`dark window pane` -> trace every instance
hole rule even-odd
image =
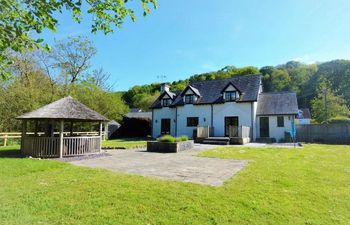
[[[185,95],[185,103],[188,104],[193,104],[194,100],[194,96],[192,95]]]
[[[198,126],[198,121],[199,121],[198,117],[187,117],[187,126],[190,127],[194,127]]]
[[[278,116],[277,119],[277,127],[284,127],[284,117],[282,116]]]
[[[225,101],[229,101],[227,102],[231,101],[235,101],[236,99],[236,91],[228,91],[226,92],[225,93]]]

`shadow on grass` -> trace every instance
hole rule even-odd
[[[0,147],[0,158],[22,158],[23,156],[21,154],[20,150],[16,147],[5,147],[7,148],[2,147],[1,149]]]

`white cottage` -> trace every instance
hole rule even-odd
[[[264,93],[263,91],[260,74],[251,76],[238,76],[227,79],[221,79],[206,81],[194,82],[187,86],[183,91],[175,92],[171,92],[168,85],[164,84],[161,87],[161,94],[150,108],[152,109],[152,136],[155,138],[167,134],[175,136],[186,135],[191,138],[195,136],[209,138],[222,138],[222,140],[227,141],[224,137],[235,138],[240,138],[244,137],[254,141],[279,141],[285,137],[285,132],[290,132],[295,117],[298,113],[296,94],[291,92],[275,93]]]

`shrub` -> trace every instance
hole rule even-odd
[[[159,142],[167,142],[172,143],[176,142],[176,138],[170,135],[165,135],[159,138],[158,139]]]
[[[184,136],[180,136],[179,139],[178,137],[179,141],[188,141],[188,137],[186,135],[182,135]]]
[[[346,117],[338,116],[339,117],[334,117],[328,120],[330,121],[327,121],[331,124],[341,124],[350,123],[350,118]]]
[[[170,135],[165,135],[157,139],[160,142],[166,142],[171,143],[178,142],[187,141],[188,139],[189,138],[185,135],[181,136],[176,138]]]

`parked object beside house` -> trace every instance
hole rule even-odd
[[[181,92],[171,92],[166,84],[162,85],[161,94],[150,108],[152,109],[152,136],[155,138],[167,134],[175,136],[186,135],[193,138],[203,138],[203,142],[214,142],[219,138],[222,144],[235,143],[246,143],[250,141],[278,141],[284,139],[285,133],[291,131],[291,125],[295,117],[298,113],[296,94],[291,92],[271,93],[264,93],[263,91],[260,74],[250,76],[238,76],[226,79],[222,79],[206,81],[194,82],[190,84]]]
[[[296,124],[301,125],[307,124],[311,124],[311,114],[309,109],[308,108],[304,108],[299,110],[298,109],[298,114],[296,120]]]
[[[117,138],[118,134],[118,131],[121,126],[121,124],[120,124],[114,120],[111,121],[107,123],[106,135],[106,139],[110,139]]]
[[[122,124],[117,133],[119,137],[146,137],[151,135],[152,117],[152,113],[150,112],[146,112],[139,111],[135,112],[130,112],[124,115]]]
[[[82,155],[93,153],[97,153],[101,151],[103,123],[108,121],[108,119],[96,112],[90,109],[81,103],[69,96],[61,99],[36,110],[18,117],[16,118],[22,120],[23,127],[22,131],[21,148],[21,153],[29,156],[45,158],[51,158]],[[75,133],[73,129],[75,123],[86,123],[89,125],[98,124],[98,136],[80,135],[79,133]],[[30,126],[35,130],[32,134],[28,134],[27,131]],[[67,134],[65,131],[66,129],[70,131]]]

